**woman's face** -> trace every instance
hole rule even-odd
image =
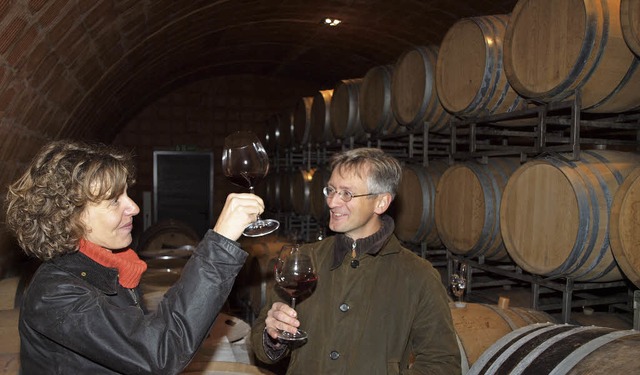
[[[139,208],[133,200],[125,192],[115,198],[110,200],[104,200],[98,203],[89,203],[82,213],[80,219],[86,230],[84,236],[86,240],[110,250],[115,250],[127,247],[131,244],[132,240],[131,232],[133,227],[133,217],[139,213]]]

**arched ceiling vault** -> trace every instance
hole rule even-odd
[[[413,45],[438,44],[450,26],[458,19],[469,16],[509,12],[516,1],[448,1],[386,0],[262,1],[200,1],[180,2],[155,0],[151,1],[113,1],[113,8],[102,8],[111,15],[95,22],[91,26],[86,18],[87,35],[103,45],[95,50],[107,55],[101,60],[111,63],[95,71],[83,99],[78,101],[67,119],[65,129],[72,133],[82,133],[83,124],[105,123],[117,128],[138,111],[141,106],[173,87],[179,87],[181,83],[220,75],[253,74],[312,81],[320,88],[333,86],[340,79],[362,77],[372,66],[391,63],[406,49]],[[321,25],[323,17],[339,18],[343,21],[337,28]],[[120,35],[109,35],[103,29]],[[116,45],[104,45],[110,41]]]
[[[252,75],[303,81],[322,89],[332,87],[338,80],[361,77],[373,66],[393,63],[403,51],[414,45],[439,44],[451,25],[464,17],[510,13],[517,0],[480,1],[476,0],[221,0],[216,1],[134,0],[25,0],[4,2],[0,6],[0,112],[0,150],[6,149],[18,163],[26,161],[33,153],[15,150],[15,143],[28,140],[34,147],[48,139],[64,137],[92,138],[108,142],[134,116],[148,104],[187,83],[219,76]],[[338,18],[343,22],[337,27],[325,26],[321,21],[326,17]]]

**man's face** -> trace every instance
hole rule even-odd
[[[387,198],[388,194],[384,194],[351,198],[349,202],[343,201],[339,194],[335,194],[331,197],[326,199],[330,212],[329,228],[334,232],[343,233],[353,239],[363,238],[371,235],[378,231],[381,225],[377,215],[383,213],[387,206],[383,200]],[[335,168],[332,174],[327,185],[339,192],[345,190],[351,192],[354,196],[362,194],[375,193],[368,191],[368,187],[366,181],[368,171],[364,170],[360,171],[360,177],[355,171]]]

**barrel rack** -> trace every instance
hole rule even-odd
[[[478,260],[460,256],[447,251],[447,270],[448,280],[452,276],[457,264],[467,264],[465,277],[467,281],[466,294],[471,296],[475,288],[513,285],[522,282],[530,284],[532,294],[531,307],[537,310],[548,311],[561,310],[561,318],[563,323],[570,323],[571,312],[572,308],[603,305],[609,305],[630,312],[634,308],[633,297],[625,281],[607,282],[577,282],[570,278],[547,278],[537,275],[529,274],[516,265],[510,264],[487,264],[481,256]],[[561,292],[562,296],[560,303],[552,297],[545,299],[543,295],[551,291]],[[609,295],[604,297],[586,293],[595,290],[605,290]],[[508,279],[497,280],[487,274],[501,276]],[[479,277],[475,282],[474,274]]]
[[[577,91],[572,100],[534,105],[528,109],[467,119],[456,119],[451,122],[451,152],[450,156],[451,160],[475,158],[485,159],[492,156],[519,155],[523,161],[530,157],[552,153],[569,152],[572,160],[580,159],[581,145],[592,145],[597,148],[605,148],[612,145],[640,150],[640,113],[623,114],[615,116],[581,113],[580,95]]]
[[[582,113],[580,103],[580,93],[576,92],[572,100],[536,105],[523,110],[468,119],[458,119],[451,122],[450,162],[474,158],[486,163],[491,156],[518,155],[523,162],[528,159],[563,152],[568,154],[570,160],[579,160],[582,145],[587,145],[602,149],[612,145],[637,151],[640,147],[640,114],[608,115],[598,115]],[[532,298],[531,307],[538,310],[561,310],[562,322],[569,323],[572,308],[599,305],[608,305],[610,310],[617,309],[634,312],[634,327],[640,326],[640,315],[637,302],[640,298],[638,291],[633,292],[625,281],[611,282],[577,282],[570,278],[546,278],[526,273],[516,265],[488,264],[482,257],[475,259],[460,256],[447,251],[447,273],[450,279],[455,264],[462,263],[467,264],[467,293],[471,294],[473,289],[489,286],[509,285],[519,281],[531,284]],[[560,302],[543,303],[543,295],[550,291],[560,292],[562,297]],[[499,275],[509,280],[480,279],[476,282],[472,278],[474,270],[485,275]],[[587,291],[608,291],[608,296],[595,296]]]
[[[620,115],[584,113],[581,109],[580,93],[576,91],[570,100],[550,103],[530,103],[527,109],[466,119],[458,118],[451,120],[449,129],[436,133],[429,131],[429,124],[394,134],[368,135],[366,142],[356,141],[353,137],[324,143],[309,143],[275,151],[274,169],[309,168],[325,164],[334,152],[364,146],[381,148],[404,163],[421,164],[426,167],[431,159],[447,158],[450,165],[457,161],[472,159],[487,163],[489,158],[497,156],[519,156],[522,161],[551,154],[563,153],[573,160],[579,160],[582,146],[602,149],[612,146],[635,151],[640,150],[640,113],[629,113]],[[447,274],[451,276],[454,263],[467,263],[467,294],[476,288],[521,283],[530,283],[532,292],[532,308],[540,310],[561,310],[562,322],[569,323],[572,308],[599,305],[608,305],[610,309],[620,309],[634,312],[634,327],[640,327],[640,314],[637,307],[640,303],[640,292],[631,290],[625,281],[611,282],[577,282],[570,278],[546,278],[536,275],[528,274],[515,265],[496,265],[486,262],[482,258],[472,259],[453,254],[447,248],[429,248],[423,243],[405,245],[437,266],[447,267]],[[291,230],[297,234],[297,239],[308,241],[323,237],[326,229],[307,215],[302,216],[289,213],[278,213],[287,230]],[[551,293],[561,293],[561,300],[545,303],[544,295]],[[611,290],[615,292],[605,297],[593,297],[588,291]],[[499,275],[507,280],[482,280],[485,275]]]

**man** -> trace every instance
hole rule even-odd
[[[394,198],[402,173],[399,162],[378,149],[362,148],[336,154],[331,163],[332,173],[324,192],[330,212],[329,228],[337,234],[316,243],[304,245],[301,250],[311,254],[316,260],[318,279],[316,290],[293,309],[274,290],[269,294],[267,303],[257,319],[252,332],[253,349],[259,359],[266,363],[275,363],[290,353],[291,358],[287,374],[460,374],[460,356],[445,289],[437,272],[429,262],[402,247],[395,235],[393,219],[385,213]],[[310,337],[304,343],[287,343],[277,339],[279,329],[294,333],[302,324]]]

